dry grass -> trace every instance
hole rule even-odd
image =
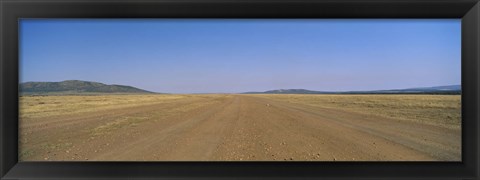
[[[21,125],[19,131],[20,135],[19,148],[19,158],[24,160],[36,155],[44,153],[50,156],[49,152],[64,152],[69,149],[73,141],[77,140],[90,141],[97,138],[101,139],[110,138],[116,135],[131,132],[130,130],[139,127],[145,127],[145,124],[150,125],[164,122],[173,116],[221,102],[230,95],[127,95],[123,95],[61,95],[39,96],[24,96],[20,98],[20,116],[19,120]],[[53,119],[62,119],[69,116],[76,117],[83,117],[92,115],[94,114],[104,114],[92,123],[79,125],[71,131],[67,131],[61,128],[52,128],[57,132],[52,136],[43,136],[52,132],[41,130],[37,132],[35,128],[30,129],[25,126],[37,123],[36,127],[51,127],[63,122],[47,122]],[[118,117],[114,116],[116,111],[128,111],[139,106],[145,106],[146,108],[159,107],[170,103],[174,106],[165,105],[166,108],[154,108],[149,111],[138,113],[127,113],[128,115]],[[44,135],[32,136],[32,132]],[[69,139],[73,136],[75,140]]]
[[[109,150],[113,151],[129,142],[148,138],[147,134],[154,135],[160,130],[172,127],[182,127],[193,131],[167,131],[158,134],[177,137],[183,145],[178,147],[187,147],[198,142],[192,142],[200,138],[195,138],[198,134],[207,135],[205,145],[210,142],[211,137],[226,135],[231,136],[231,132],[226,132],[224,128],[240,128],[240,137],[253,136],[245,140],[260,137],[243,129],[247,128],[258,128],[276,133],[283,138],[284,129],[272,126],[268,123],[264,123],[265,127],[259,127],[250,122],[259,122],[269,118],[280,123],[300,122],[302,121],[292,121],[288,118],[282,119],[282,114],[261,114],[270,112],[255,111],[255,99],[242,99],[229,101],[233,95],[209,94],[207,95],[96,95],[74,96],[29,96],[21,97],[20,106],[20,116],[19,143],[19,160],[53,160],[58,159],[69,160],[73,158],[77,160],[94,157]],[[323,108],[331,108],[338,112],[330,116],[342,116],[342,111],[356,112],[366,114],[369,118],[388,117],[377,119],[399,124],[411,124],[420,125],[413,121],[445,127],[454,128],[452,132],[459,132],[461,121],[461,104],[459,95],[243,95],[260,97],[294,104],[303,105],[297,107],[311,106],[306,109]],[[226,106],[218,114],[206,115],[202,112],[221,106]],[[278,143],[277,135],[268,140],[273,144]],[[359,123],[354,121],[356,116],[345,112],[351,116],[352,120],[347,122]],[[238,113],[237,117],[233,116],[223,116],[228,113]],[[312,128],[308,134],[317,133],[316,128]],[[236,122],[234,125],[220,124],[224,122]],[[303,126],[295,126],[296,130],[303,131]],[[446,139],[451,137],[444,133],[441,139]],[[151,147],[147,142],[139,143],[146,147]],[[301,112],[293,118],[303,118]],[[317,122],[319,127],[324,125],[321,120]],[[238,148],[237,144],[232,144],[232,148]],[[295,124],[283,124],[287,127]],[[177,147],[177,143],[168,146]],[[212,128],[219,128],[218,133]],[[242,119],[244,123],[236,123]],[[151,140],[158,136],[150,136]],[[257,106],[263,108],[263,103]],[[384,126],[374,128],[384,129]],[[145,150],[150,153],[155,150]],[[397,120],[403,122],[395,122],[391,120]],[[317,111],[321,113],[330,111]],[[190,121],[194,123],[181,123]],[[291,141],[296,141],[292,136]],[[242,109],[234,109],[242,106]],[[230,102],[242,103],[236,104]]]
[[[137,124],[145,121],[148,120],[148,117],[123,117],[123,118],[101,125],[93,129],[91,133],[92,136],[99,136],[108,134],[116,130],[127,127],[133,127],[137,126]]]
[[[181,99],[191,97],[187,95],[91,95],[87,96],[26,96],[20,97],[20,118],[32,119],[52,116],[92,112],[119,108],[132,107],[143,105],[153,104],[163,102],[172,102]]]
[[[253,95],[292,103],[301,104],[325,108],[333,108],[397,119],[414,121],[447,127],[460,128],[461,120],[461,95],[303,95],[283,94],[281,95]],[[208,98],[215,95],[94,95],[87,96],[25,96],[20,98],[20,118],[32,120],[39,118],[61,115],[72,115],[91,112],[159,103],[175,102],[181,99],[190,98]],[[190,106],[184,106],[179,109],[174,109],[166,112],[175,113],[186,111],[190,108],[197,108]],[[119,120],[119,122],[107,126],[117,126],[114,124],[124,124],[124,120]],[[201,103],[195,105],[206,105]],[[134,120],[139,118],[132,117]]]
[[[394,118],[400,120],[416,121],[418,122],[452,128],[460,128],[461,122],[461,95],[255,95],[277,100],[325,108],[332,108],[385,117]]]

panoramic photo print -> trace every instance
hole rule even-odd
[[[20,59],[19,88],[19,161],[461,161],[461,19],[316,19],[304,20],[280,19],[98,19],[20,19],[19,24]]]

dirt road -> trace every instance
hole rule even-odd
[[[273,160],[314,161],[408,161],[412,160],[429,161],[459,161],[461,157],[461,135],[460,130],[363,114],[336,109],[322,108],[290,103],[260,96],[242,95],[203,95],[179,100],[111,110],[106,110],[77,115],[48,117],[41,119],[25,119],[20,122],[21,160],[105,160],[109,161],[126,160],[149,161],[196,160],[242,160],[269,161]]]

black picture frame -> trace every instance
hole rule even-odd
[[[115,0],[111,1],[99,0],[0,0],[0,55],[0,179],[131,179],[170,178],[193,179],[229,179],[233,178],[248,179],[398,179],[479,179],[479,152],[480,148],[479,137],[480,124],[479,119],[480,85],[479,81],[480,59],[480,3],[476,0],[298,0],[180,0]],[[19,18],[462,18],[462,162],[18,162],[18,72],[19,68],[18,23]]]

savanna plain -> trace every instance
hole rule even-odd
[[[314,95],[292,94],[146,94],[139,95],[118,94],[114,95],[70,95],[24,96],[20,97],[19,129],[19,161],[219,161],[461,161],[461,95],[348,95],[344,94],[332,95],[318,94]]]

